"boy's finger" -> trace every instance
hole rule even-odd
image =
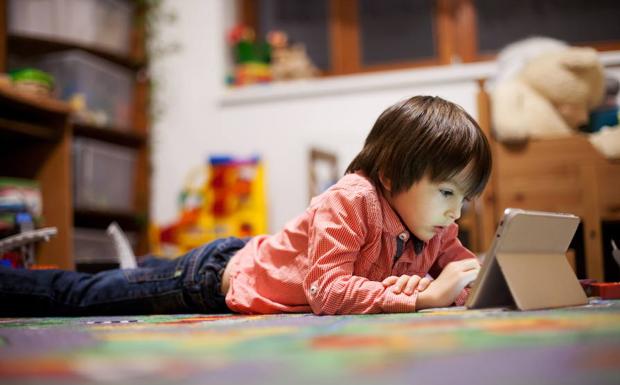
[[[397,281],[394,285],[393,292],[397,294],[401,293],[407,283],[409,279],[409,276],[407,275],[403,275],[399,277]]]
[[[422,291],[426,289],[432,281],[430,278],[424,277],[419,281],[417,289],[419,290],[417,291]]]
[[[392,276],[385,278],[382,282],[382,283],[385,287],[393,285],[398,279],[398,277],[396,276]]]
[[[466,287],[469,287],[475,280],[479,272],[479,269],[473,269],[466,272],[465,271],[464,278],[464,282],[466,282]]]
[[[460,266],[462,269],[462,271],[465,271],[473,269],[478,269],[480,268],[480,264],[478,260],[474,258],[470,258],[459,261]]]
[[[419,283],[421,278],[417,275],[415,275],[410,277],[404,290],[404,294],[411,295],[418,286]]]

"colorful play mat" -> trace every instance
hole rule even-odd
[[[480,311],[449,309],[432,312],[354,316],[277,315],[261,316],[219,315],[167,315],[124,317],[40,318],[0,319],[0,384],[149,384],[310,384],[480,384],[620,384],[620,301],[593,301],[586,307],[526,312],[499,310]]]

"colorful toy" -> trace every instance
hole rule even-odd
[[[264,168],[259,158],[238,159],[228,156],[214,156],[209,158],[207,167],[202,168],[203,172],[192,171],[190,181],[180,196],[181,209],[179,221],[159,232],[161,243],[176,245],[174,253],[184,252],[218,238],[229,236],[246,237],[267,232],[267,212],[264,179]]]
[[[37,242],[48,241],[52,237],[57,235],[57,227],[47,227],[41,229],[25,231],[15,235],[0,239],[0,259],[9,261],[8,266],[18,267],[39,268],[53,268],[57,266],[41,265],[36,265],[35,248]],[[16,249],[21,249],[21,253],[16,254]],[[9,254],[4,259],[5,253]],[[21,255],[21,261],[17,258]]]
[[[289,80],[315,77],[319,75],[319,71],[312,62],[306,51],[304,44],[300,43],[290,44],[286,33],[282,31],[270,31],[267,38],[272,48],[271,72],[274,80]]]
[[[46,72],[33,68],[25,68],[12,71],[9,74],[12,80],[13,85],[17,90],[34,95],[47,97],[51,96],[54,85],[54,77]]]
[[[228,40],[233,50],[235,65],[234,74],[230,77],[229,82],[235,86],[257,83],[262,83],[272,81],[271,69],[269,64],[271,61],[271,46],[265,42],[257,42],[255,39],[255,33],[251,28],[241,25],[237,25],[228,33]]]

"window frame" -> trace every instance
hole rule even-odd
[[[478,47],[478,39],[477,16],[474,0],[435,0],[433,16],[434,33],[437,56],[431,59],[417,60],[375,65],[363,65],[360,48],[359,5],[358,0],[327,0],[329,9],[329,46],[330,68],[322,76],[332,76],[433,66],[494,60],[497,55],[480,53]],[[258,12],[261,0],[238,0],[239,13],[238,17],[241,23],[259,31]],[[600,51],[620,50],[620,41],[585,43],[580,45],[592,47]]]

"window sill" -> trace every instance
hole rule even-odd
[[[433,84],[446,84],[492,78],[497,70],[497,65],[495,61],[475,63],[450,65],[426,68],[380,72],[376,73],[350,75],[327,78],[320,78],[268,83],[264,84],[225,89],[219,102],[223,107],[272,102],[287,100],[318,97],[343,94],[351,94]],[[620,66],[620,51],[609,51],[600,53],[602,64],[607,67]]]
[[[449,83],[487,78],[493,75],[496,66],[495,62],[484,62],[480,63],[440,66],[421,69],[399,70],[364,74],[346,75],[335,77],[296,80],[253,85],[226,89],[220,100],[222,106],[230,106],[259,103],[342,94],[351,94],[371,91],[410,87],[428,84]]]

